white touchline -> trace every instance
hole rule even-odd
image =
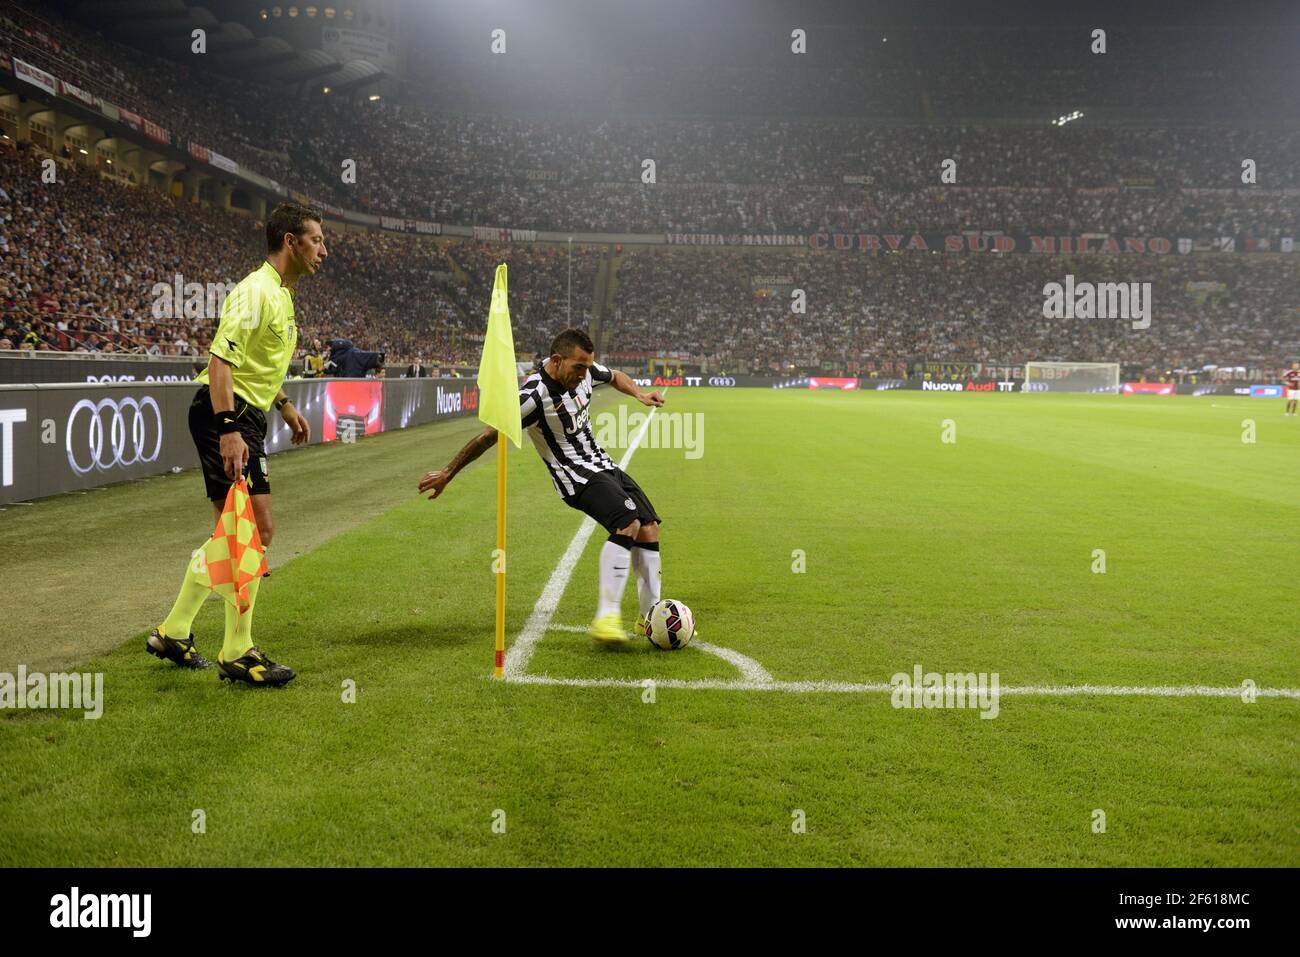
[[[595,521],[588,516],[582,522],[539,597],[527,622],[508,652],[503,670],[505,681],[517,681],[523,678],[535,646],[546,630],[571,577],[574,568],[596,526]],[[625,469],[658,409],[653,406],[618,464],[619,469]]]
[[[856,683],[819,680],[809,681],[777,681],[756,662],[741,653],[697,640],[690,645],[729,661],[741,672],[743,678],[730,680],[710,679],[565,679],[539,675],[525,675],[519,679],[521,683],[582,687],[643,687],[645,680],[654,680],[657,686],[695,690],[753,690],[795,693],[893,693],[894,687],[887,683]],[[998,694],[1028,696],[1082,696],[1223,697],[1239,698],[1242,693],[1241,687],[1175,686],[1140,687],[1088,685],[1062,686],[1002,686]],[[1260,697],[1300,699],[1300,689],[1256,689],[1255,694]],[[587,626],[550,624],[547,631],[586,632]]]
[[[694,690],[770,691],[792,693],[891,694],[894,690],[892,685],[884,683],[858,683],[827,681],[783,681],[761,682],[742,680],[625,679],[601,678],[559,678],[543,675],[524,675],[511,680],[524,684],[594,688],[641,688],[650,680],[659,688]],[[999,688],[999,695],[1034,696],[1114,696],[1182,697],[1210,697],[1239,698],[1243,690],[1238,687],[1171,686],[1142,687],[1074,685],[1070,686],[1003,686]],[[1273,689],[1260,688],[1254,692],[1257,697],[1300,699],[1300,689],[1283,688]]]

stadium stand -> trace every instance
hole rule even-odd
[[[1281,126],[1255,126],[1197,54],[1203,31],[1159,30],[1144,38],[1151,56],[1089,71],[1052,31],[991,30],[977,46],[945,31],[901,31],[871,67],[812,66],[790,73],[740,63],[767,41],[740,33],[736,64],[719,64],[709,72],[629,58],[604,106],[630,111],[639,103],[751,114],[704,118],[468,114],[465,105],[494,106],[492,87],[457,97],[454,82],[420,104],[289,98],[263,86],[223,78],[219,89],[202,70],[120,44],[27,1],[0,8],[5,50],[159,122],[179,142],[198,140],[283,184],[345,209],[465,224],[612,235],[609,243],[488,243],[375,232],[329,224],[331,257],[323,275],[303,288],[299,303],[303,340],[344,336],[403,363],[468,364],[478,357],[494,265],[509,262],[518,349],[532,353],[562,324],[602,324],[602,341],[628,353],[679,353],[704,366],[735,371],[880,368],[912,358],[1010,363],[1022,358],[1105,358],[1152,375],[1209,365],[1277,370],[1300,351],[1297,265],[1290,255],[981,256],[627,246],[614,255],[614,234],[750,235],[961,231],[1231,237],[1278,243],[1297,234],[1300,133]],[[158,282],[235,282],[261,254],[257,218],[126,182],[57,144],[5,139],[0,150],[2,348],[203,356],[215,317],[158,315]],[[1151,330],[1139,336],[1114,323],[1047,323],[1041,316],[1042,286],[1067,274],[1099,281],[1152,282],[1158,306]],[[1246,57],[1233,82],[1251,85],[1260,109],[1294,110],[1260,52],[1279,45],[1248,31],[1228,32],[1224,55]],[[1055,127],[1015,123],[1065,102],[1086,101],[1113,119],[1125,111],[1169,122]],[[977,126],[942,122],[990,100],[1003,104],[1003,114]],[[609,80],[602,66],[575,66],[575,91]],[[41,183],[36,163],[47,154],[61,162],[58,184]],[[1260,186],[1241,184],[1242,156],[1259,164]],[[790,314],[788,290],[808,290],[808,313]],[[341,183],[337,169],[345,157],[357,160],[357,183]],[[866,37],[834,38],[831,63]],[[956,184],[939,184],[942,158],[956,161]],[[639,180],[646,157],[657,160],[655,184]],[[935,68],[921,77],[910,66],[921,53]],[[806,120],[775,119],[776,112],[804,112]],[[889,102],[888,116],[862,106]]]

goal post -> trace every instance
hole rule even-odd
[[[1026,362],[1025,367],[1025,385],[1021,391],[1037,392],[1103,393],[1118,394],[1120,390],[1120,367],[1118,363],[1093,362]]]

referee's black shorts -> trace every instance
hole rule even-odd
[[[189,411],[189,427],[200,458],[208,499],[224,503],[232,483],[225,473],[220,450],[220,434],[217,429],[208,386],[204,385],[198,389]],[[235,413],[240,433],[249,449],[249,458],[246,473],[250,495],[270,494],[264,443],[267,425],[264,412],[235,394]]]
[[[616,467],[612,470],[598,472],[588,482],[581,493],[568,504],[583,511],[612,533],[627,526],[635,519],[645,525],[662,521],[646,495],[637,483],[624,471]]]

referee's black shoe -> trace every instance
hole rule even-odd
[[[146,651],[163,660],[170,661],[183,668],[192,669],[205,669],[212,666],[212,662],[207,659],[194,648],[193,634],[183,640],[175,639],[164,635],[156,627],[146,640]]]
[[[257,686],[283,686],[296,677],[296,672],[291,668],[274,662],[254,646],[238,658],[228,662],[223,661],[219,653],[217,663],[220,680],[241,681]]]

